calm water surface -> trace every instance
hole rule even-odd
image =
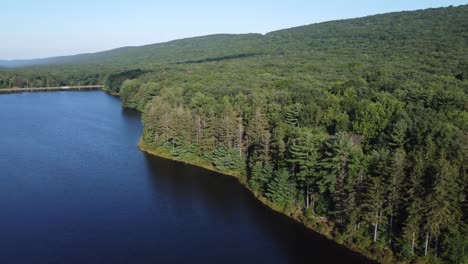
[[[98,91],[86,92],[23,93],[0,96],[0,263],[10,264],[23,263],[113,263],[304,263],[366,263],[365,259],[309,231],[285,217],[273,212],[259,203],[234,179],[196,168],[146,155],[138,150],[137,143],[142,130],[139,113],[121,109],[119,99]]]

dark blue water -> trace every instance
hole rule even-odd
[[[99,91],[87,92],[24,93],[0,96],[0,263],[8,264],[23,263],[113,263],[324,263],[366,263],[365,259],[309,231],[287,218],[274,212],[260,204],[252,195],[233,179],[215,173],[146,155],[138,150],[137,144],[142,128],[139,114],[129,110],[123,110],[118,99]]]

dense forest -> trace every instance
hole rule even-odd
[[[181,40],[141,47],[129,47],[106,52],[53,59],[34,66],[0,69],[0,88],[103,83],[109,92],[120,94],[123,106],[139,109],[143,114],[144,131],[140,144],[141,148],[160,155],[206,167],[237,177],[264,202],[335,240],[382,262],[455,263],[468,263],[467,141],[468,137],[468,5],[388,14],[316,24],[273,32],[267,34],[217,35]]]

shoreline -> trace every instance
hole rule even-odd
[[[372,252],[366,251],[363,250],[345,243],[339,243],[333,235],[334,231],[333,229],[327,229],[328,225],[325,225],[325,230],[330,230],[329,234],[320,230],[313,224],[328,223],[328,221],[323,221],[323,219],[319,217],[315,219],[307,219],[303,213],[296,215],[286,212],[277,207],[265,198],[258,195],[249,187],[247,182],[243,179],[241,175],[236,175],[218,171],[217,169],[212,166],[208,165],[175,158],[169,154],[165,153],[143,143],[141,136],[138,143],[139,150],[147,154],[160,158],[181,163],[200,168],[220,174],[226,177],[234,177],[243,187],[247,189],[254,198],[265,206],[277,213],[289,218],[309,230],[324,238],[332,241],[338,245],[343,247],[351,251],[356,254],[358,254],[372,262],[379,263],[395,263],[393,258],[388,262],[381,262],[377,259],[372,257]]]
[[[42,92],[63,91],[74,91],[95,90],[101,90],[105,87],[102,85],[88,85],[86,86],[67,86],[45,87],[33,87],[17,88],[19,87],[11,88],[4,88],[0,89],[0,94],[22,93],[25,92]]]
[[[260,196],[249,187],[245,176],[219,171],[213,166],[208,164],[198,163],[191,161],[181,159],[177,159],[171,155],[148,145],[144,144],[142,137],[140,136],[137,146],[142,152],[156,157],[189,165],[204,169],[225,176],[235,178],[239,184],[241,184],[255,199],[274,212],[282,215],[320,236],[323,238],[327,239],[348,250],[363,257],[372,262],[385,264],[386,263],[395,263],[396,260],[393,256],[389,259],[384,259],[383,261],[379,261],[372,252],[350,245],[345,242],[339,242],[334,235],[335,231],[329,224],[332,223],[321,217],[317,217],[313,219],[308,218],[304,213],[296,214],[282,210],[269,201],[264,197]],[[100,90],[109,95],[120,98],[120,94],[110,92],[105,89]],[[124,108],[133,109],[141,113],[138,109],[121,106]]]
[[[239,184],[241,184],[255,199],[274,212],[282,215],[320,236],[331,241],[344,248],[367,259],[368,261],[385,264],[386,263],[395,263],[396,260],[393,256],[389,259],[384,259],[383,261],[379,261],[372,252],[350,245],[345,242],[339,242],[334,235],[335,231],[330,227],[330,223],[332,223],[321,217],[317,217],[314,219],[308,218],[304,213],[296,214],[282,210],[269,201],[264,197],[260,196],[249,187],[245,176],[219,171],[213,166],[208,164],[198,163],[191,161],[181,159],[177,159],[171,155],[155,148],[144,143],[142,137],[140,136],[137,147],[144,153],[168,160],[178,162],[210,171],[225,176],[235,178]],[[120,98],[120,94],[110,92],[105,89],[100,90],[109,95]],[[138,109],[121,106],[124,108],[133,109],[141,113]]]

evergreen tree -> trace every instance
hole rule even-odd
[[[285,168],[276,172],[271,180],[268,184],[266,196],[273,202],[278,205],[284,208],[288,205],[292,204],[294,197],[294,189],[295,187],[292,181],[291,181],[289,172]]]
[[[402,183],[405,177],[406,154],[403,148],[398,148],[392,155],[389,166],[390,166],[390,170],[387,176],[386,182],[387,196],[386,202],[387,204],[386,209],[387,207],[386,213],[389,217],[389,228],[390,240],[392,240],[393,233],[394,221],[395,217],[399,210],[402,200]]]
[[[299,116],[301,109],[301,105],[299,104],[294,104],[286,107],[284,115],[285,115],[284,119],[286,124],[287,124],[293,127],[299,126]]]
[[[252,189],[256,192],[261,194],[265,194],[267,185],[271,178],[273,174],[273,168],[269,165],[264,166],[261,162],[256,162],[252,168],[251,172],[251,176],[249,180],[249,184]]]
[[[406,255],[413,255],[418,241],[418,237],[420,237],[420,232],[422,223],[423,203],[424,192],[423,179],[425,169],[423,155],[419,152],[415,152],[413,155],[413,166],[410,171],[408,179],[405,184],[405,194],[403,198],[405,203],[406,219],[403,226],[403,249],[408,249]]]
[[[356,190],[358,189],[359,177],[363,170],[363,158],[362,151],[358,143],[358,137],[345,133],[338,133],[328,141],[324,157],[321,163],[322,171],[322,178],[319,183],[323,191],[328,191],[331,195],[333,203],[333,217],[342,229],[347,229],[351,226],[355,226],[357,221],[358,216],[356,202]]]
[[[311,207],[313,212],[315,202],[318,198],[319,192],[318,187],[319,175],[318,171],[319,157],[319,152],[322,142],[326,139],[326,134],[320,131],[316,131],[304,128],[298,130],[298,137],[293,140],[290,144],[290,148],[289,150],[291,157],[288,161],[298,167],[293,169],[298,171],[295,174],[296,181],[298,182],[300,187],[305,191],[306,209]]]
[[[460,186],[457,180],[458,173],[456,168],[452,165],[443,157],[437,160],[435,166],[435,173],[430,192],[427,194],[424,206],[425,211],[424,216],[425,219],[424,224],[425,237],[424,248],[424,255],[428,254],[430,240],[433,239],[435,244],[434,247],[434,254],[438,256],[438,239],[442,232],[460,220],[461,210],[459,202]]]
[[[261,108],[257,108],[253,114],[249,122],[246,132],[247,141],[250,147],[248,151],[249,159],[250,163],[254,165],[256,161],[261,161],[267,164],[270,162],[270,146],[271,134],[270,134],[268,121]]]
[[[377,242],[379,238],[379,231],[385,222],[386,215],[384,215],[386,202],[386,189],[385,179],[388,178],[388,173],[389,151],[385,149],[381,149],[373,152],[370,161],[369,176],[365,183],[366,193],[363,202],[363,206],[366,213],[366,218],[373,228],[372,241]]]

